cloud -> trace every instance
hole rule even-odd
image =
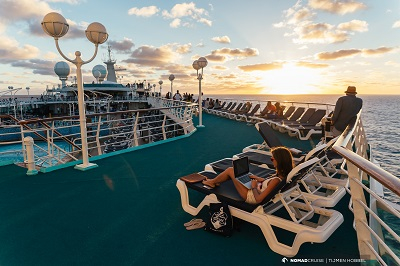
[[[366,9],[367,7],[365,4],[351,0],[341,0],[343,1],[337,0],[309,0],[308,5],[313,8],[331,13],[343,15],[349,13],[353,13],[360,10]]]
[[[213,37],[212,40],[213,41],[220,43],[230,43],[231,41],[229,37],[227,36],[222,36],[220,37]]]
[[[228,55],[234,57],[248,57],[260,55],[258,49],[254,48],[249,48],[241,49],[235,48],[237,49],[223,48],[221,49],[219,49],[212,51],[212,54],[219,55]]]
[[[121,41],[117,41],[109,40],[108,42],[114,51],[120,52],[123,53],[130,53],[132,48],[134,47],[134,44],[132,40],[127,38],[123,38],[125,39]]]
[[[310,9],[302,6],[299,0],[294,6],[284,11],[285,20],[276,24],[272,25],[277,28],[287,28],[292,32],[285,33],[285,36],[293,37],[293,42],[300,44],[315,43],[313,44],[324,43],[339,43],[347,41],[354,32],[363,32],[368,31],[368,24],[366,21],[354,20],[336,25],[320,22],[314,22],[312,19],[317,16]],[[323,7],[327,10],[342,10],[339,12],[348,12],[357,6],[359,10],[360,8],[357,2],[351,1],[340,1],[342,2],[323,0],[309,0],[309,7],[315,9],[322,9]]]
[[[173,20],[170,24],[171,27],[176,28],[182,26],[186,27],[190,27],[193,25],[193,21],[204,24],[211,27],[212,25],[212,21],[206,18],[208,16],[208,12],[205,9],[196,7],[195,3],[191,2],[189,3],[176,4],[170,11],[164,10],[162,12],[162,16],[166,19],[171,19]]]
[[[56,76],[55,72],[54,71],[55,62],[54,61],[50,61],[38,59],[31,59],[27,61],[24,60],[18,61],[11,63],[11,66],[24,68],[32,71],[33,74]]]
[[[219,62],[225,62],[227,58],[226,57],[226,56],[214,54],[209,54],[211,55],[207,55],[206,58],[208,61]],[[198,59],[199,57],[198,55],[194,60]]]
[[[389,47],[379,47],[381,48],[373,49],[362,49],[363,55],[369,56],[367,55],[379,55],[391,52],[395,50],[395,48]]]
[[[339,30],[349,31],[360,32],[364,32],[368,31],[368,23],[365,21],[356,20],[352,20],[352,21],[344,23],[339,24],[337,27]]]
[[[224,66],[218,65],[217,66],[213,66],[213,69],[223,71],[227,70],[228,68]]]
[[[327,64],[313,63],[305,61],[300,61],[296,63],[296,66],[302,67],[313,68],[313,69],[326,68],[330,66]]]
[[[315,55],[316,58],[322,60],[333,60],[340,59],[342,58],[356,56],[354,55],[360,54],[365,57],[369,57],[374,56],[381,55],[392,52],[396,50],[396,48],[390,47],[379,47],[381,48],[373,49],[356,49],[340,50],[333,52],[327,52],[319,53]]]
[[[9,38],[5,36],[2,36],[1,39],[2,39],[0,43],[0,58],[2,58],[1,63],[7,63],[18,60],[23,60],[38,57],[40,51],[37,47],[27,44],[20,47],[20,44],[14,39]]]
[[[170,23],[170,27],[173,28],[178,28],[181,24],[181,19],[177,18],[175,19]]]
[[[157,67],[163,65],[169,64],[175,61],[176,53],[173,52],[171,45],[167,45],[163,46],[157,48],[152,46],[145,45],[140,47],[133,51],[129,59],[123,60],[125,62],[130,63],[134,63],[140,65]]]
[[[177,45],[177,47],[176,52],[180,54],[187,54],[191,52],[192,44],[190,43],[182,45]]]
[[[348,35],[345,32],[341,31],[334,30],[334,26],[326,23],[306,23],[302,25],[297,27],[296,27],[294,31],[297,37],[294,41],[296,43],[337,43],[346,41],[348,39]]]
[[[238,68],[245,72],[260,71],[268,71],[282,68],[284,63],[282,62],[274,62],[272,63],[257,64],[251,65],[238,66]]]
[[[47,0],[47,2],[61,3],[65,3],[73,5],[76,5],[80,3],[82,1],[78,0]]]
[[[50,12],[55,11],[44,1],[21,0],[17,1],[3,0],[1,3],[0,13],[0,17],[2,20],[15,22],[16,21],[41,20],[44,16],[46,14]]]
[[[316,58],[322,60],[333,60],[340,59],[346,57],[350,57],[361,53],[362,51],[359,49],[351,49],[347,50],[340,50],[333,52],[325,52],[316,54]]]
[[[400,28],[400,20],[398,21],[396,21],[392,26],[392,28]]]
[[[160,11],[156,6],[147,6],[149,7],[135,8],[137,7],[131,8],[128,10],[128,14],[130,15],[134,15],[142,17],[150,17],[156,14]]]

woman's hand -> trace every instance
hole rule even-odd
[[[254,175],[252,175],[249,177],[253,180],[256,180],[258,182],[263,182],[264,180],[264,179]]]
[[[256,179],[252,179],[251,183],[251,187],[253,188],[257,188],[258,182]]]

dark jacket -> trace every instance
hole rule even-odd
[[[332,119],[332,122],[334,126],[337,130],[342,131],[346,128],[349,123],[355,121],[355,119],[358,113],[362,107],[362,103],[363,103],[361,98],[358,98],[354,95],[347,95],[341,97],[337,100],[334,112]]]

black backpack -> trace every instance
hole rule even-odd
[[[206,221],[205,230],[211,232],[219,234],[224,236],[229,237],[232,235],[233,229],[233,220],[227,204],[225,203],[210,203],[209,210],[209,215]]]

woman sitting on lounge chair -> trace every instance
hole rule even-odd
[[[271,159],[276,170],[276,174],[266,179],[253,175],[249,176],[252,180],[251,185],[251,190],[246,187],[235,178],[234,173],[233,167],[228,168],[213,179],[207,179],[203,181],[203,184],[212,188],[213,188],[221,183],[231,179],[236,189],[240,195],[247,203],[252,204],[257,204],[263,201],[270,192],[281,182],[285,181],[287,176],[294,167],[293,159],[291,153],[287,148],[283,147],[276,147],[270,150],[272,154]]]

